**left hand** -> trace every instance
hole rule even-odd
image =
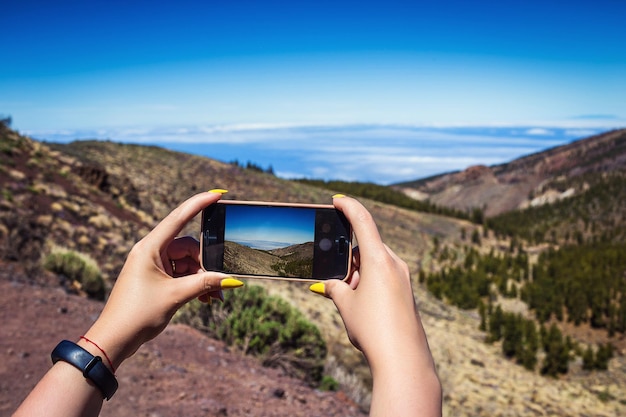
[[[134,245],[115,284],[110,296],[100,316],[85,336],[99,344],[108,354],[116,368],[125,359],[131,356],[141,345],[157,336],[167,325],[176,311],[184,304],[196,297],[204,298],[221,296],[222,281],[226,279],[227,287],[232,288],[243,284],[217,272],[205,272],[200,269],[199,258],[199,243],[191,237],[175,238],[185,225],[205,207],[218,201],[222,197],[220,193],[207,192],[193,196],[173,211],[144,238]]]

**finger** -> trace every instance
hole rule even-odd
[[[172,276],[178,277],[192,273],[196,273],[200,267],[197,258],[185,257],[186,258],[174,259],[170,259],[168,263],[164,263],[166,272]]]
[[[217,192],[204,192],[206,193],[197,194],[188,199],[175,209],[156,226],[148,235],[148,241],[157,245],[160,253],[178,234],[184,226],[204,208],[220,200],[221,194]]]
[[[339,280],[332,279],[323,282],[319,282],[312,284],[309,288],[312,292],[326,297],[327,298],[333,299],[333,300],[342,298],[342,292],[353,292],[351,287],[349,283]]]
[[[185,236],[174,239],[167,247],[166,253],[169,259],[175,260],[180,259],[187,257],[197,259],[200,251],[200,245],[198,240],[193,237],[189,236]]]
[[[225,298],[222,290],[218,290],[220,291],[213,291],[203,294],[198,297],[198,300],[204,303],[208,303],[210,304],[212,299],[215,299],[224,302]]]
[[[244,285],[244,283],[229,276],[218,272],[202,272],[191,275],[187,275],[172,281],[172,285],[175,285],[175,291],[177,295],[176,299],[181,300],[181,305],[193,299],[208,293],[220,296],[216,293],[224,289],[232,289],[240,287]]]
[[[348,280],[345,281],[349,286],[352,290],[354,290],[358,287],[360,280],[360,272],[357,270],[353,270],[350,275]]]
[[[356,246],[352,248],[352,262],[351,266],[354,270],[358,270],[360,266],[360,251],[358,246]]]
[[[333,203],[337,209],[341,211],[346,216],[352,227],[360,248],[360,252],[364,253],[364,256],[369,256],[382,250],[385,250],[383,243],[373,218],[367,209],[361,203],[354,199],[349,197],[333,198]]]
[[[162,265],[166,272],[172,276],[176,275],[177,276],[191,272],[196,272],[199,267],[199,244],[198,240],[190,236],[186,236],[177,238],[170,242],[165,252],[161,254]]]

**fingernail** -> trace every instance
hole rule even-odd
[[[333,200],[335,198],[340,198],[347,197],[343,194],[336,194],[332,196]]]
[[[315,293],[320,295],[325,296],[325,287],[324,283],[323,283],[320,282],[312,284],[309,288],[309,290]]]
[[[244,286],[243,282],[233,278],[224,278],[226,279],[222,279],[220,283],[220,287],[223,289],[229,289],[238,288]]]
[[[228,192],[228,190],[224,189],[212,189],[207,192],[212,193],[224,194]]]

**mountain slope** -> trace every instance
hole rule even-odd
[[[92,255],[98,262],[109,284],[115,279],[130,247],[178,203],[193,193],[218,187],[228,189],[227,198],[254,199],[315,203],[328,202],[333,193],[216,161],[157,148],[95,141],[58,145],[41,144],[0,126],[0,193],[0,259],[27,271],[28,280],[50,286],[57,285],[56,279],[37,270],[40,256],[53,244],[65,246]],[[447,248],[451,255],[462,259],[465,248],[471,244],[465,237],[480,228],[470,222],[406,210],[384,204],[363,200],[376,220],[385,242],[407,262],[415,279],[415,295],[444,388],[444,415],[457,416],[535,415],[544,414],[569,416],[586,415],[608,416],[626,414],[626,386],[620,378],[624,373],[624,359],[612,361],[609,373],[597,375],[579,372],[560,380],[547,379],[521,368],[501,355],[499,346],[484,344],[484,333],[478,330],[479,315],[449,307],[430,296],[417,281],[420,270],[437,270],[439,265],[433,254],[435,246]],[[305,284],[254,281],[296,306],[320,328],[330,348],[326,372],[342,383],[342,389],[356,401],[367,405],[368,372],[362,356],[351,347],[333,303],[310,294]],[[484,239],[478,250],[485,252],[509,245],[507,241]],[[187,229],[188,234],[198,235],[199,222],[192,222]],[[611,394],[608,400],[601,396],[605,390]]]
[[[562,177],[570,179],[589,174],[626,170],[626,129],[621,129],[594,136],[520,158],[508,163],[489,167],[483,166],[470,167],[463,171],[440,175],[416,181],[402,183],[393,186],[418,199],[427,199],[436,204],[464,210],[475,208],[484,209],[486,216],[492,216],[527,206],[565,197],[557,182]]]

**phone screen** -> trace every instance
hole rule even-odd
[[[315,280],[342,279],[347,276],[351,253],[350,226],[343,214],[331,206],[311,205],[289,205],[278,203],[236,202],[226,200],[208,207],[203,211],[202,222],[202,262],[204,270],[214,270],[241,276]]]

